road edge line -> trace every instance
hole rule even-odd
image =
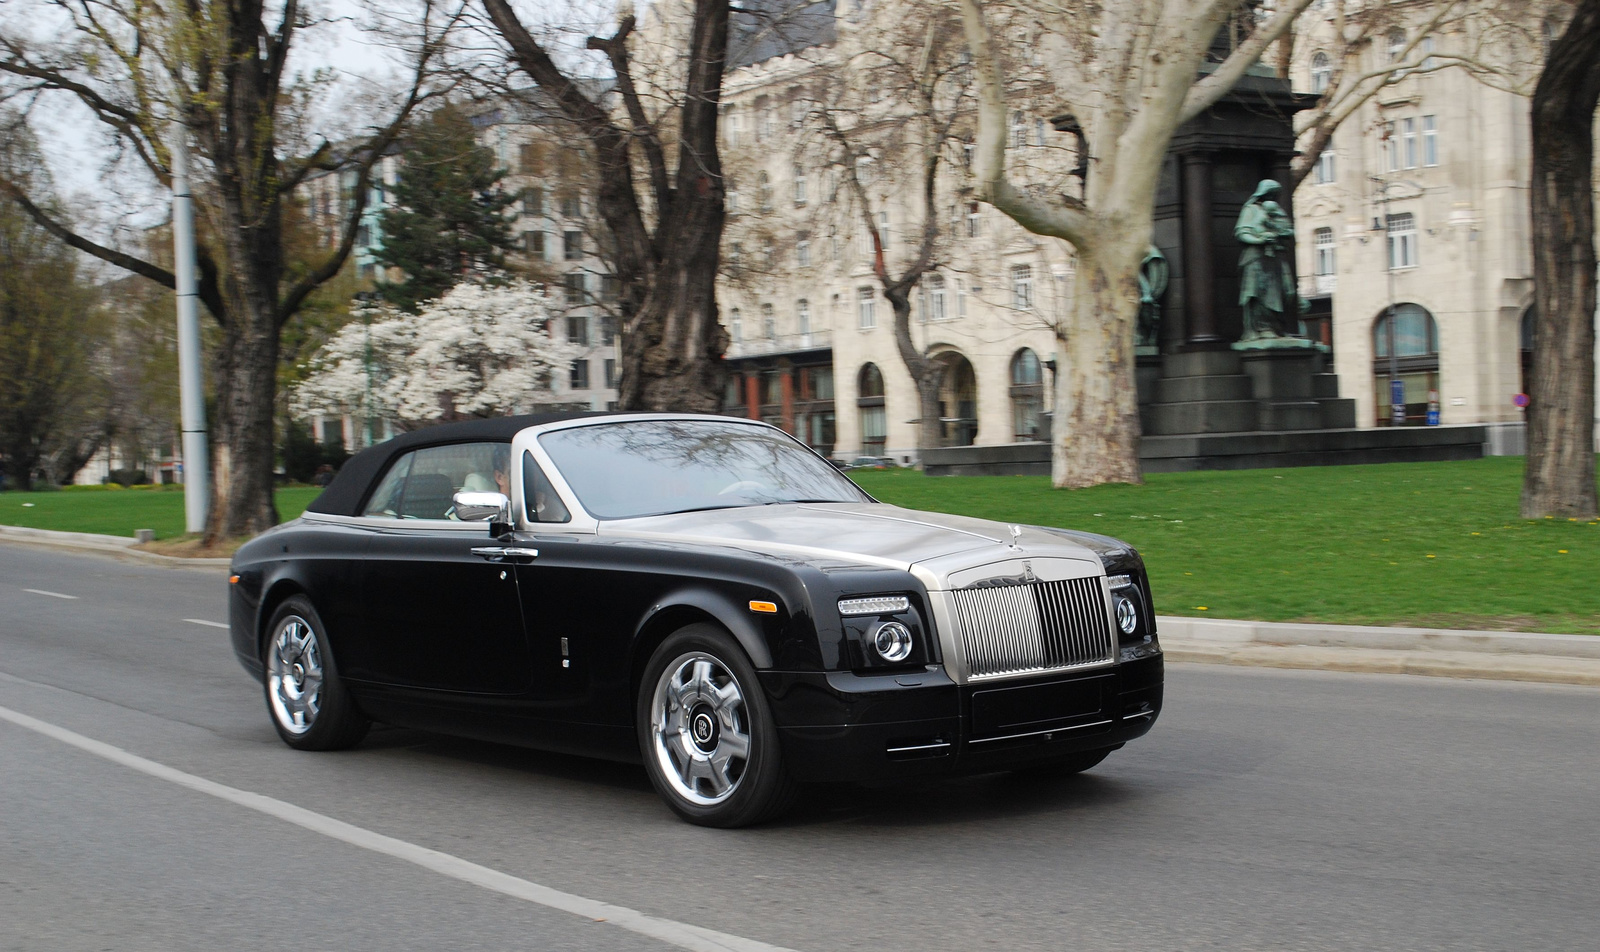
[[[269,796],[231,787],[160,763],[0,705],[0,718],[98,757],[156,778],[284,821],[341,842],[394,858],[491,891],[599,922],[608,923],[692,952],[792,952],[774,945],[650,915],[628,908],[553,889],[455,856],[359,827]]]

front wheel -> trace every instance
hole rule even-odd
[[[265,647],[265,695],[272,722],[281,739],[291,747],[304,750],[331,750],[354,746],[367,732],[371,723],[359,710],[339,679],[322,621],[309,600],[301,595],[288,598],[273,614]]]
[[[673,633],[653,654],[642,679],[638,701],[637,728],[646,769],[656,790],[679,816],[697,825],[731,828],[760,822],[789,807],[796,787],[785,771],[771,713],[754,671],[742,649],[725,631],[707,624],[695,624]]]

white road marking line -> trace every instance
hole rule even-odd
[[[205,626],[226,629],[230,627],[229,624],[193,618],[185,618],[183,621]]]
[[[333,839],[417,865],[452,878],[516,898],[597,921],[603,921],[692,952],[791,952],[778,946],[642,913],[636,910],[563,892],[453,856],[341,821],[271,797],[227,786],[168,766],[2,706],[0,718],[7,721],[147,775],[271,816]]]
[[[77,600],[78,596],[71,595],[44,590],[27,588],[23,590],[26,592],[68,600]]]

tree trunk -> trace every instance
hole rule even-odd
[[[1582,0],[1564,34],[1554,42],[1535,91],[1532,106],[1532,211],[1536,317],[1528,422],[1528,451],[1521,503],[1522,517],[1563,516],[1593,520],[1597,514],[1595,454],[1595,314],[1596,302],[1593,189],[1593,126],[1600,84],[1600,0]]]
[[[915,346],[911,333],[910,288],[914,282],[903,279],[885,289],[885,297],[889,300],[894,315],[896,343],[900,356],[917,389],[919,406],[918,442],[919,466],[923,465],[920,456],[926,451],[943,445],[943,431],[939,402],[940,390],[943,382],[944,368],[938,361],[931,359]]]
[[[1078,488],[1110,482],[1142,483],[1139,455],[1140,422],[1138,414],[1134,345],[1134,331],[1138,308],[1137,271],[1144,247],[1123,238],[1080,251],[1077,290],[1068,320],[1057,327],[1057,340],[1064,363],[1056,382],[1053,427],[1052,481],[1055,488]]]

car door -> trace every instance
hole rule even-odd
[[[398,459],[393,466],[405,468],[386,493],[383,483],[366,509],[372,536],[359,572],[364,610],[362,670],[349,675],[392,685],[473,694],[519,694],[529,689],[532,660],[523,621],[515,567],[483,523],[454,521],[451,498],[458,489],[491,480],[504,469],[509,447],[502,443],[465,443],[419,449]]]
[[[618,593],[604,589],[603,576],[592,563],[596,556],[592,527],[580,511],[575,514],[561,498],[528,447],[518,446],[521,488],[514,501],[523,508],[518,546],[527,554],[517,560],[516,571],[532,662],[531,698],[535,709],[553,717],[572,710],[585,697],[595,666],[594,646],[598,627],[603,626]]]

